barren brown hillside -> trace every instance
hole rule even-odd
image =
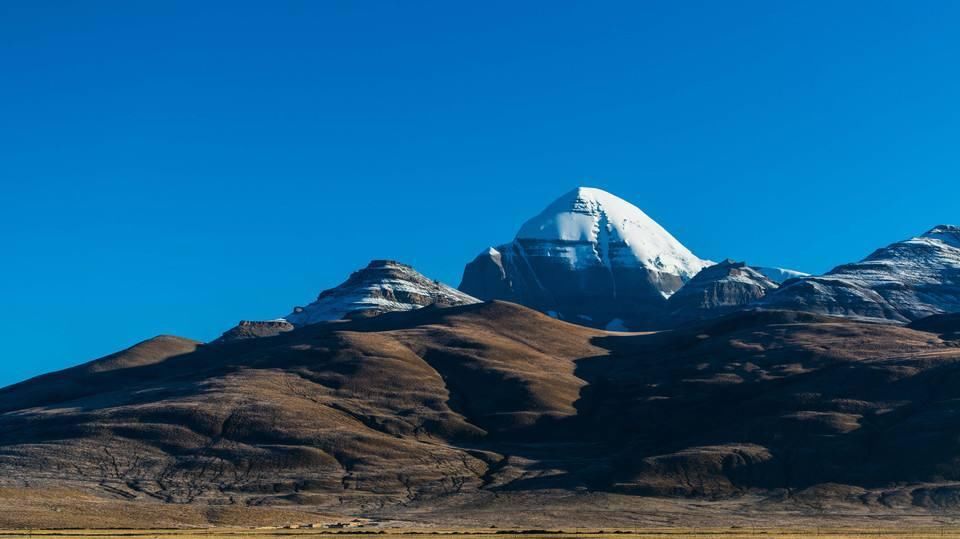
[[[513,304],[496,302],[444,309],[430,308],[351,322],[314,325],[276,336],[204,345],[173,337],[159,337],[109,357],[0,390],[0,476],[8,492],[36,493],[64,487],[119,504],[202,507],[310,509],[318,514],[361,514],[397,518],[414,515],[439,521],[455,515],[483,525],[481,514],[537,511],[576,519],[577,511],[548,512],[550,507],[634,508],[670,500],[749,501],[753,510],[793,504],[809,509],[808,493],[817,492],[816,503],[868,511],[936,511],[957,507],[960,496],[960,345],[938,333],[789,312],[746,312],[691,327],[653,334],[610,333],[567,324]]]

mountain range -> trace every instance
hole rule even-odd
[[[635,206],[611,194],[592,188],[579,188],[565,194],[521,227],[512,243],[487,249],[466,266],[460,289],[482,300],[498,299],[520,303],[568,321],[588,326],[639,330],[671,327],[684,320],[721,315],[736,309],[773,309],[802,311],[868,320],[905,323],[935,314],[960,311],[960,227],[942,224],[921,235],[881,248],[862,261],[839,266],[820,277],[782,268],[752,267],[730,261],[718,265],[698,257]]]
[[[459,290],[436,281],[397,261],[375,260],[308,304],[272,321],[243,321],[211,343],[163,335],[103,358],[0,389],[0,503],[16,510],[0,512],[0,526],[106,525],[238,523],[256,525],[357,517],[380,523],[537,526],[727,522],[739,525],[772,516],[814,523],[826,513],[845,518],[932,518],[960,507],[960,407],[960,266],[960,227],[943,225],[820,275],[698,258],[639,208],[601,189],[576,188],[521,226],[512,242],[487,249],[466,265]]]
[[[273,334],[291,327],[417,309],[428,305],[451,306],[494,300],[515,302],[571,323],[610,330],[645,330],[670,328],[687,321],[707,319],[739,310],[792,310],[874,321],[904,324],[930,315],[960,311],[960,227],[942,224],[919,236],[881,248],[860,262],[841,265],[821,276],[783,268],[755,266],[731,260],[716,263],[700,258],[637,207],[601,189],[580,187],[563,195],[522,225],[511,243],[488,248],[466,265],[458,290],[422,275],[408,265],[388,260],[375,260],[337,287],[323,291],[315,301],[271,322],[244,321],[233,331],[239,335]]]

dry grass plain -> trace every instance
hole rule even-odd
[[[329,530],[276,528],[267,529],[245,528],[221,528],[182,530],[143,530],[125,529],[103,530],[0,530],[0,538],[20,538],[37,537],[87,539],[118,537],[166,539],[233,539],[245,537],[263,538],[278,537],[324,537],[334,539],[366,539],[373,535],[385,539],[427,539],[441,537],[445,539],[503,539],[512,538],[535,539],[674,539],[698,537],[728,539],[746,539],[783,537],[796,539],[817,538],[827,539],[882,538],[932,539],[941,537],[960,538],[960,527],[894,528],[824,528],[807,529],[795,528],[664,528],[579,531],[565,530],[540,531],[520,530],[501,530],[497,532],[457,530],[435,531],[397,531],[333,532]]]

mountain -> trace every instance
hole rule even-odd
[[[775,311],[739,312],[677,330],[645,334],[611,333],[569,324],[514,304],[495,302],[447,308],[430,307],[340,323],[307,325],[275,336],[207,344],[163,336],[107,358],[0,389],[0,496],[11,510],[0,512],[0,523],[57,522],[64,507],[78,515],[102,515],[116,525],[153,518],[166,506],[163,522],[205,514],[219,522],[262,522],[266,510],[301,511],[303,519],[333,514],[490,527],[552,522],[553,526],[661,521],[663,513],[729,521],[731,507],[749,508],[756,515],[822,515],[823,511],[912,515],[956,511],[960,497],[960,345],[936,333],[812,314]]]
[[[345,282],[334,288],[321,292],[316,301],[304,307],[297,307],[283,319],[297,327],[320,322],[374,316],[387,312],[413,310],[429,305],[448,306],[478,303],[477,299],[437,281],[425,277],[410,266],[389,260],[374,260],[366,267],[353,273]]]
[[[499,299],[516,302],[570,321],[597,327],[634,321],[661,312],[668,298],[709,263],[698,258],[664,229],[635,206],[601,189],[580,187],[562,196],[522,226],[511,243],[486,250],[467,265],[459,289],[484,300]]]
[[[585,382],[574,375],[574,360],[606,353],[589,341],[605,333],[560,322],[516,305],[494,303],[443,309],[432,307],[343,323],[309,325],[271,337],[227,341],[198,347],[196,342],[170,337],[154,339],[107,358],[0,389],[0,492],[12,485],[54,488],[71,486],[122,499],[184,504],[259,506],[290,503],[342,505],[341,511],[464,492],[474,493],[488,485],[513,482],[515,473],[534,465],[508,462],[505,454],[481,447],[489,440],[522,441],[540,428],[577,413],[574,405]]]
[[[364,268],[352,273],[348,279],[336,287],[321,292],[316,301],[304,307],[297,307],[284,318],[262,321],[243,320],[237,325],[222,334],[216,342],[225,342],[237,340],[275,336],[301,326],[324,322],[376,316],[387,312],[408,311],[431,305],[448,306],[478,303],[479,300],[421,274],[409,266],[392,260],[373,260]]]
[[[761,302],[765,308],[799,310],[867,319],[907,322],[935,314],[960,311],[960,226],[941,225],[918,237],[895,243],[876,251],[862,261],[840,266],[823,275],[792,280]]]
[[[686,321],[717,317],[742,308],[759,300],[771,291],[778,288],[778,284],[756,269],[748,266],[744,263],[727,260],[702,270],[667,300],[667,311],[671,323],[680,323]]]

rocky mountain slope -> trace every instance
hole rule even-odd
[[[761,495],[769,503],[816,491],[819,504],[854,503],[880,511],[953,509],[960,496],[960,413],[960,342],[944,337],[955,332],[948,319],[929,331],[790,312],[740,312],[683,329],[649,334],[610,333],[565,323],[517,305],[497,302],[448,308],[429,307],[337,324],[308,325],[274,336],[204,345],[172,337],[157,338],[110,357],[0,389],[0,487],[37,488],[68,487],[133,503],[226,504],[238,507],[295,506],[328,512],[401,517],[427,507],[435,513],[483,507],[502,496],[511,503],[489,518],[544,509],[544,496],[624,496],[619,503],[653,503],[651,497],[690,496],[719,500]]]
[[[352,273],[346,281],[335,287],[321,292],[316,300],[304,307],[297,307],[284,318],[262,321],[243,320],[236,326],[223,333],[218,342],[274,336],[291,330],[296,327],[318,323],[376,316],[387,312],[408,311],[431,305],[448,306],[472,304],[481,301],[440,282],[427,278],[408,265],[390,260],[373,260],[366,267]]]
[[[428,305],[449,306],[477,303],[477,299],[444,284],[426,277],[407,265],[388,260],[374,260],[367,267],[355,272],[343,283],[334,288],[321,292],[316,301],[304,307],[297,307],[283,319],[298,327],[319,322],[373,316],[387,312],[414,310]]]
[[[690,280],[677,292],[670,297],[667,303],[667,309],[669,325],[694,320],[717,317],[742,308],[759,300],[771,291],[777,289],[778,285],[759,271],[741,262],[727,260],[704,269]]]
[[[878,250],[860,262],[840,266],[823,275],[804,278],[790,282],[774,293],[767,296],[762,303],[767,308],[800,310],[859,318],[907,322],[935,314],[960,311],[960,227],[943,224],[918,237],[899,242]]]
[[[669,297],[709,263],[697,257],[637,207],[605,191],[582,187],[565,194],[523,225],[511,243],[487,250],[466,266],[460,290],[481,299],[500,299],[517,302],[570,321],[602,328],[614,321],[619,325],[659,313]]]

